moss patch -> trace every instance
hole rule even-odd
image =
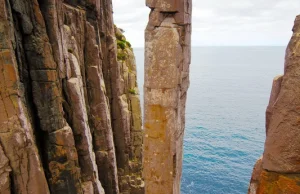
[[[132,50],[131,45],[131,43],[127,41],[124,35],[122,34],[123,30],[119,28],[116,27],[116,24],[115,26],[115,35],[117,40],[116,41],[117,46],[118,50],[117,57],[118,61],[124,61],[128,58],[128,54],[126,50],[127,49],[128,49]]]
[[[129,93],[135,95],[137,95],[138,94],[136,90],[134,88],[130,88],[132,89],[129,89]]]
[[[117,57],[117,59],[121,61],[125,61],[126,59],[127,58],[125,53],[123,52],[118,52]]]
[[[117,45],[119,49],[120,47],[123,51],[126,47],[126,41],[121,40],[117,40]]]

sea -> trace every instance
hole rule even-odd
[[[285,50],[284,46],[272,47],[258,46],[260,47],[196,47],[192,48],[192,60],[190,68],[190,87],[188,93],[186,116],[186,127],[184,141],[184,152],[183,171],[181,185],[181,194],[246,194],[254,165],[257,159],[262,155],[264,146],[265,136],[265,112],[269,99],[273,79],[275,76],[283,73]],[[144,76],[144,50],[141,48],[134,49],[136,58],[138,74],[138,81],[142,100]]]

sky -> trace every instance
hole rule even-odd
[[[296,15],[300,14],[300,0],[193,0],[192,39],[192,46],[255,46],[259,45],[278,46],[286,46],[293,32],[291,32]],[[150,9],[145,6],[145,0],[113,0],[114,18],[115,24],[119,27],[125,30],[125,35],[134,47],[144,47],[144,30],[146,26]]]

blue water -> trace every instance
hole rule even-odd
[[[201,47],[192,49],[192,62],[190,72],[191,85],[188,94],[186,118],[186,129],[184,143],[184,152],[183,173],[181,187],[182,194],[240,194],[247,193],[248,186],[253,166],[257,159],[262,154],[265,137],[265,111],[268,101],[273,77],[283,72],[284,57],[285,47]],[[141,92],[143,83],[143,57],[144,51],[141,49],[135,49],[136,58],[138,69],[138,81]]]

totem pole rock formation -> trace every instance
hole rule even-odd
[[[111,0],[0,0],[0,145],[0,194],[7,194],[93,194],[144,193],[144,183],[142,177],[142,128],[140,104],[136,80],[136,69],[134,56],[130,44],[113,23]]]
[[[176,194],[180,193],[180,183],[182,167],[183,151],[183,138],[185,126],[185,108],[188,86],[189,88],[189,69],[191,53],[191,20],[192,0],[147,0],[146,4],[151,10],[149,21],[145,34],[145,72],[144,95],[144,128],[145,132],[144,141],[144,170],[145,188],[146,194]]]
[[[262,158],[258,160],[254,168],[248,194],[271,194],[278,193],[293,194],[300,193],[300,142],[300,75],[300,15],[296,17],[296,18],[293,30],[293,35],[287,48],[286,53],[284,69],[284,75],[276,77],[273,82],[272,90],[268,107],[266,113],[266,138],[264,154]]]

